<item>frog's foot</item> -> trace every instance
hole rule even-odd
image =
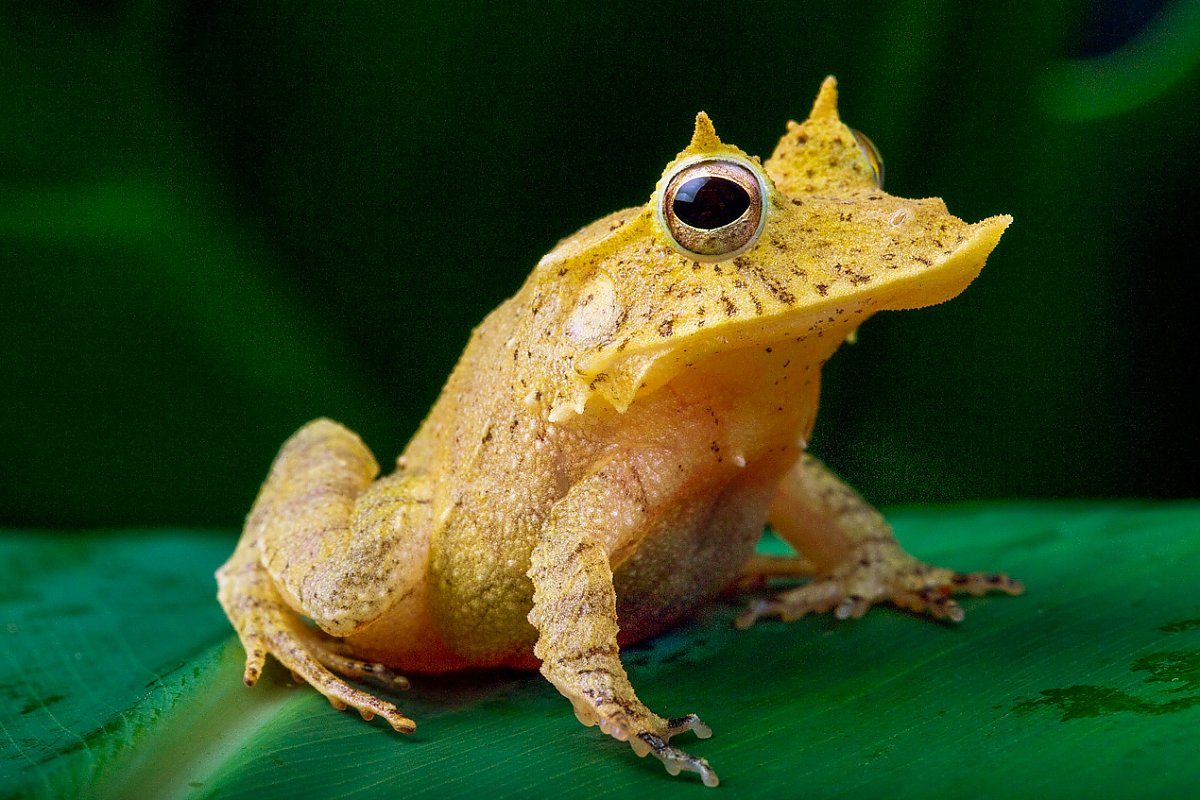
[[[267,648],[281,663],[292,671],[293,676],[309,684],[326,698],[335,709],[355,708],[365,720],[371,720],[376,715],[382,716],[397,732],[412,733],[415,729],[415,722],[403,714],[391,703],[351,686],[332,673],[336,672],[349,678],[365,680],[392,688],[406,688],[408,681],[382,665],[361,661],[347,656],[330,647],[297,619],[293,623],[273,629],[266,638]],[[247,670],[247,685],[253,685]]]
[[[965,613],[953,595],[964,593],[979,596],[995,591],[1017,596],[1025,590],[1022,584],[1004,574],[975,572],[963,573],[926,564],[908,555],[893,540],[882,547],[856,547],[853,557],[829,572],[818,575],[809,583],[781,594],[772,599],[754,602],[735,622],[737,628],[748,628],[762,617],[777,616],[787,623],[810,613],[822,613],[832,609],[837,619],[862,617],[872,605],[883,602],[940,620],[961,621]]]
[[[284,604],[261,566],[244,553],[239,552],[218,572],[219,598],[235,627],[247,655],[243,679],[247,686],[254,686],[261,675],[267,653],[274,655],[297,679],[308,683],[329,700],[338,711],[353,706],[367,721],[379,714],[398,732],[411,733],[415,730],[415,722],[403,714],[392,704],[351,686],[332,673],[337,672],[350,678],[367,680],[393,688],[407,686],[407,681],[383,666],[358,660],[347,655],[340,644],[325,639],[305,624]]]
[[[690,730],[700,739],[711,738],[711,729],[695,714],[688,714],[677,718],[665,719],[651,713],[635,700],[632,704],[623,704],[611,715],[601,716],[609,704],[602,701],[593,706],[586,703],[574,703],[576,718],[586,726],[599,725],[601,731],[621,741],[627,741],[639,758],[652,754],[661,761],[669,775],[677,776],[684,771],[696,772],[707,787],[718,786],[719,779],[706,759],[694,756],[668,743],[673,736]]]

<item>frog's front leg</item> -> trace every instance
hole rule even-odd
[[[411,732],[416,725],[392,704],[346,684],[333,673],[402,689],[408,683],[385,667],[354,658],[343,643],[306,625],[300,615],[310,618],[329,635],[345,636],[364,628],[397,601],[424,587],[423,559],[419,557],[429,529],[429,491],[420,475],[397,474],[374,482],[378,467],[367,447],[348,429],[327,420],[317,420],[298,431],[282,448],[248,518],[241,541],[230,560],[217,572],[218,596],[246,651],[245,684],[256,683],[268,652],[329,699],[336,708],[355,707],[367,720],[378,713],[400,732]]]
[[[779,616],[787,622],[811,612],[833,611],[841,619],[861,616],[875,603],[889,601],[894,605],[941,619],[960,621],[964,612],[952,595],[960,592],[981,595],[994,590],[1016,595],[1023,592],[1023,584],[1000,573],[962,573],[925,564],[904,551],[883,516],[814,457],[804,453],[783,479],[768,514],[771,527],[804,557],[793,574],[812,573],[814,578],[805,585],[752,605],[738,620],[738,627],[748,627],[762,616]],[[775,575],[788,572],[775,564]]]
[[[616,597],[608,547],[615,541],[610,529],[616,521],[630,533],[640,530],[660,500],[650,482],[641,480],[637,463],[620,463],[615,459],[569,491],[566,497],[556,504],[532,554],[530,576],[534,584],[534,602],[528,619],[540,632],[534,654],[542,661],[541,672],[573,704],[577,718],[585,725],[599,725],[602,731],[621,741],[628,741],[639,756],[653,753],[673,776],[684,770],[696,772],[707,786],[716,786],[719,780],[705,759],[694,757],[668,744],[672,735],[689,730],[706,739],[712,731],[694,714],[668,720],[650,711],[636,696],[618,655]]]

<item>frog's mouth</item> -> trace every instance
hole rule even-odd
[[[788,341],[798,344],[815,364],[829,357],[842,341],[875,311],[911,309],[941,303],[958,295],[978,276],[988,256],[1011,221],[1011,216],[996,216],[965,228],[954,245],[931,257],[909,253],[904,263],[879,262],[883,265],[871,273],[850,270],[836,261],[819,272],[811,265],[791,282],[778,281],[773,306],[765,307],[770,297],[750,303],[731,291],[700,301],[709,303],[719,314],[674,312],[657,325],[643,325],[641,334],[613,340],[580,354],[575,364],[580,390],[576,397],[555,407],[551,418],[562,419],[572,411],[582,412],[589,399],[597,394],[622,413],[638,398],[651,393],[691,366],[711,355]],[[730,305],[722,308],[722,298]]]

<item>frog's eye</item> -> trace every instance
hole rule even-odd
[[[862,153],[869,163],[873,172],[874,181],[877,187],[882,188],[884,176],[884,166],[883,159],[876,145],[863,133],[856,129],[851,129]]]
[[[704,261],[715,261],[733,257],[749,249],[757,239],[763,227],[765,217],[763,203],[766,192],[762,178],[747,164],[731,158],[710,158],[680,165],[667,179],[657,213],[675,248],[688,257]]]

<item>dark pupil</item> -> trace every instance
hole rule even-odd
[[[680,186],[675,195],[672,207],[676,217],[691,227],[710,230],[718,228],[733,222],[742,216],[750,204],[750,197],[747,191],[735,182],[718,176],[703,176],[690,179]]]

